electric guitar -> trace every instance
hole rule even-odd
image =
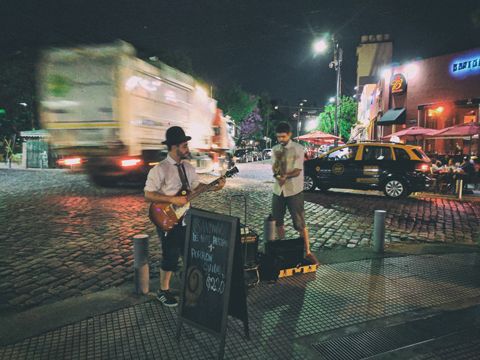
[[[151,203],[149,210],[149,217],[152,222],[166,232],[170,230],[181,221],[183,217],[190,207],[190,201],[194,198],[202,193],[207,191],[218,184],[219,180],[230,177],[239,172],[237,166],[227,171],[225,174],[214,181],[206,185],[201,191],[189,192],[185,190],[181,190],[176,196],[187,196],[187,204],[180,206],[176,206],[170,203],[163,203],[161,202]]]

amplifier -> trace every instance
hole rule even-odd
[[[266,242],[265,246],[265,250],[266,256],[272,257],[278,260],[279,265],[281,269],[292,268],[297,266],[303,262],[304,258],[304,242],[303,238],[295,238],[297,239],[280,240],[270,241]]]

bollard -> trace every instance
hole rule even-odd
[[[461,200],[462,200],[463,194],[463,180],[461,179],[462,180],[458,180],[458,199]]]
[[[134,243],[134,276],[135,292],[138,294],[147,294],[149,291],[149,267],[148,263],[149,241],[149,236],[145,234],[138,234],[133,237]]]
[[[374,215],[373,244],[374,252],[379,253],[383,253],[384,249],[385,235],[385,224],[386,210],[375,210]]]
[[[271,214],[269,216],[265,218],[264,222],[263,233],[263,239],[264,243],[275,240],[276,222],[273,218]]]

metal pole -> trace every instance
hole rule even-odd
[[[334,64],[336,72],[336,87],[335,108],[334,131],[334,136],[339,136],[338,119],[340,102],[341,94],[341,65],[343,58],[343,51],[340,47],[338,41],[333,37],[334,45]],[[339,140],[335,139],[334,145],[337,146]]]
[[[133,237],[134,243],[134,276],[135,292],[138,294],[147,294],[149,291],[149,267],[148,263],[149,251],[149,236],[145,234],[138,234]]]
[[[374,215],[374,223],[373,244],[374,252],[379,253],[384,253],[385,231],[385,224],[386,210],[375,210]]]
[[[300,109],[299,107],[297,114],[297,122],[296,137],[300,136],[299,135],[299,130],[300,124],[299,126],[300,116]]]

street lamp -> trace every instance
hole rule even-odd
[[[343,49],[339,45],[338,39],[333,35],[328,39],[325,38],[317,40],[313,43],[313,49],[316,54],[324,53],[328,48],[328,44],[327,40],[330,40],[333,44],[333,61],[329,62],[329,67],[336,71],[336,85],[335,108],[334,131],[334,135],[338,137],[338,115],[340,102],[341,92],[341,67],[343,59]],[[335,140],[335,145],[337,145],[337,140]]]

